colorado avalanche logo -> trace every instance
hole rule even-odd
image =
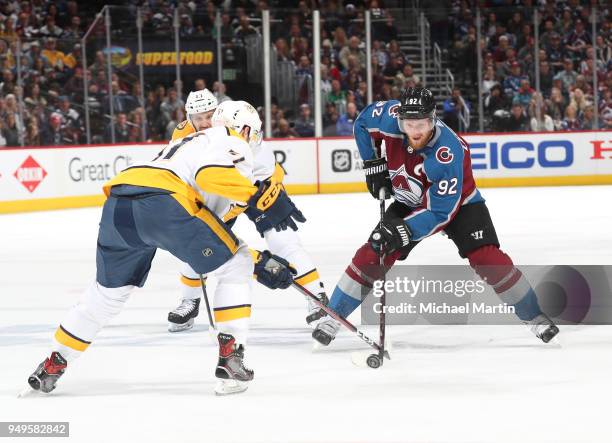
[[[441,146],[436,152],[436,158],[440,163],[445,164],[451,163],[454,157],[454,156],[449,148],[445,146]]]
[[[405,165],[401,165],[399,169],[395,170],[389,170],[395,198],[399,201],[409,206],[414,207],[418,206],[422,202],[423,192],[423,187],[420,181],[409,175],[406,171]]]

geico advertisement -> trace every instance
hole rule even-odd
[[[283,167],[285,174],[284,183],[291,185],[297,184],[302,185],[306,184],[311,185],[316,185],[317,181],[316,141],[311,139],[307,140],[286,140],[272,139],[266,141],[267,147],[273,150],[276,161]]]
[[[68,196],[95,195],[102,193],[102,184],[133,163],[151,160],[163,146],[159,145],[136,145],[134,146],[113,146],[89,148],[25,149],[0,151],[0,200],[5,201]]]
[[[557,132],[548,134],[520,134],[503,136],[495,135],[469,135],[464,137],[470,146],[472,167],[475,178],[552,176],[612,174],[612,132],[592,132],[570,133]]]
[[[469,143],[473,171],[476,178],[532,177],[612,174],[612,132],[583,132],[571,133],[557,132],[544,134],[474,135],[467,135],[463,138]],[[364,179],[360,155],[353,139],[321,139],[319,143],[320,183],[339,183],[356,182]]]

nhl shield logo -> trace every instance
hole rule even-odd
[[[332,170],[335,172],[349,172],[352,168],[351,150],[340,149],[332,151]]]
[[[202,253],[205,257],[209,257],[209,256],[213,255],[213,250],[210,248],[205,248],[202,252]]]

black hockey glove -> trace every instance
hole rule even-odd
[[[390,178],[387,163],[385,158],[378,158],[380,159],[365,160],[363,163],[363,167],[366,177],[366,183],[369,191],[374,198],[379,199],[380,193],[379,195],[380,189],[384,187],[386,189],[385,196],[385,200],[391,197],[392,184]]]
[[[301,212],[296,207],[280,184],[269,185],[268,181],[259,183],[259,190],[248,202],[249,207],[252,208],[247,214],[251,220],[255,222],[258,231],[262,237],[264,232],[273,228],[278,231],[285,230],[289,227],[295,231],[299,230],[295,222],[305,223],[306,219]],[[272,195],[269,190],[274,187],[279,187]],[[263,205],[260,203],[267,198],[268,204]],[[268,198],[265,194],[269,194]]]
[[[389,254],[408,245],[410,241],[410,232],[403,219],[401,218],[390,218],[386,220],[372,232],[369,241],[372,247],[378,254],[382,253]]]
[[[288,261],[266,250],[259,253],[258,261],[254,264],[254,272],[258,282],[271,289],[287,289],[293,282],[293,278],[297,273],[296,269],[290,265]]]

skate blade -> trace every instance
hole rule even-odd
[[[178,332],[180,332],[192,329],[194,325],[194,319],[189,319],[186,323],[182,324],[180,324],[169,322],[168,325],[168,331],[173,333]]]
[[[248,382],[243,382],[236,380],[219,380],[216,385],[214,391],[216,396],[220,396],[231,395],[241,393],[247,390],[248,386]]]

